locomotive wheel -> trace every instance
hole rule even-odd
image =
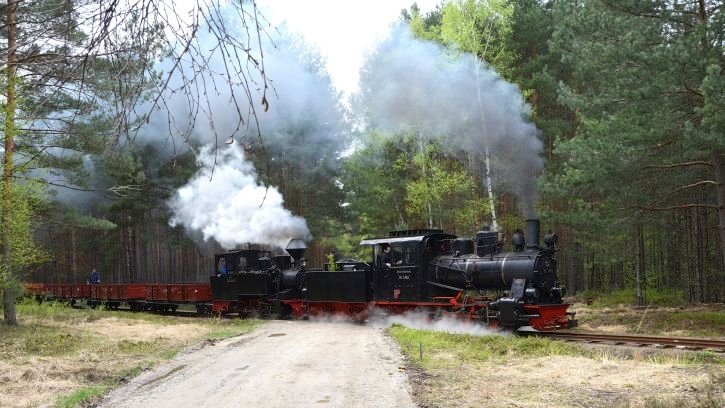
[[[280,304],[276,312],[277,318],[281,319],[288,320],[292,318],[292,307],[286,304]]]

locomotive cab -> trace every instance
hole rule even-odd
[[[270,295],[276,291],[277,270],[274,266],[272,260],[269,256],[269,252],[257,249],[245,249],[243,250],[234,250],[223,253],[215,254],[215,271],[210,277],[210,285],[214,299],[234,301],[245,298],[251,298]]]
[[[430,299],[429,289],[426,283],[426,271],[427,265],[426,258],[430,256],[431,249],[427,246],[431,237],[437,237],[436,241],[455,240],[455,236],[443,233],[439,230],[411,230],[389,232],[389,237],[363,240],[360,244],[371,246],[373,259],[372,277],[373,301],[380,302],[393,302],[397,303],[416,302]],[[389,245],[391,249],[390,257],[392,258],[389,266],[382,262],[383,256],[383,248]],[[444,250],[451,251],[450,244]]]

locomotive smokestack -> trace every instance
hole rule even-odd
[[[526,243],[526,247],[531,249],[535,249],[539,247],[540,231],[540,223],[538,219],[526,219],[525,235]]]
[[[290,256],[294,259],[295,263],[298,263],[301,259],[304,253],[307,248],[303,240],[301,239],[291,239],[285,249]]]

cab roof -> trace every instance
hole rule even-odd
[[[445,233],[441,230],[431,229],[429,230],[418,230],[396,231],[390,232],[388,237],[378,238],[371,238],[360,241],[360,245],[369,245],[371,246],[386,243],[420,242],[429,237],[436,237],[440,239],[447,239],[445,238],[456,239],[455,235]]]

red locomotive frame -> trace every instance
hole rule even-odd
[[[26,294],[33,296],[66,301],[72,304],[84,301],[92,308],[101,307],[108,309],[117,309],[125,303],[131,311],[174,312],[181,305],[193,305],[200,315],[221,315],[237,313],[241,316],[268,316],[271,312],[271,304],[259,298],[234,300],[214,300],[210,285],[201,283],[171,284],[60,284],[30,283],[25,285]],[[432,317],[447,316],[467,320],[481,322],[493,327],[498,327],[498,322],[495,318],[487,319],[490,299],[466,297],[460,292],[457,296],[436,298],[434,302],[409,302],[387,301],[356,302],[312,301],[301,299],[280,300],[281,304],[285,305],[293,318],[303,319],[314,316],[345,316],[357,321],[365,321],[376,311],[394,315],[401,315],[411,311],[425,313]],[[529,321],[532,328],[543,331],[565,328],[572,324],[567,313],[568,304],[555,304],[553,305],[524,305],[524,309],[531,317]]]

